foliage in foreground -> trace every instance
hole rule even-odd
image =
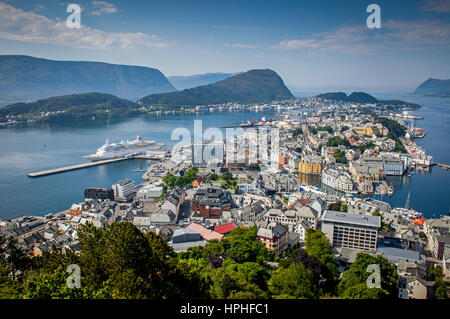
[[[0,241],[0,267],[0,298],[64,299],[69,298],[120,298],[153,299],[196,298],[245,299],[288,298],[305,299],[331,297],[354,298],[382,298],[395,296],[397,270],[386,259],[359,253],[354,264],[345,273],[340,281],[337,266],[333,251],[325,235],[319,230],[307,229],[305,249],[293,248],[285,259],[281,259],[277,271],[270,267],[267,262],[279,259],[256,238],[257,227],[237,228],[221,241],[210,241],[203,247],[195,247],[177,255],[163,238],[151,232],[144,234],[129,222],[122,222],[98,228],[88,224],[78,231],[81,249],[78,253],[68,249],[63,250],[55,247],[40,257],[28,257],[14,241]],[[370,290],[365,283],[369,275],[366,271],[367,266],[373,263],[381,264],[382,288]],[[80,265],[81,272],[81,288],[71,288],[67,287],[67,267],[72,264]]]

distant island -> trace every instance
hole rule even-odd
[[[178,90],[182,90],[210,84],[223,80],[240,73],[204,73],[206,74],[201,74],[185,76],[171,76],[167,77],[171,84]]]
[[[371,95],[364,92],[354,92],[347,96],[347,94],[343,92],[330,92],[328,93],[320,94],[315,97],[329,100],[343,102],[363,103],[384,105],[388,106],[401,107],[405,107],[413,109],[417,109],[420,108],[420,105],[413,103],[403,101],[399,100],[379,100]]]
[[[21,55],[0,55],[0,105],[7,105],[15,102],[34,101],[40,99],[63,95],[96,92],[111,94],[134,101],[148,94],[171,92],[176,90],[164,75],[157,69],[139,66],[121,65],[98,62],[70,61],[57,61]]]
[[[53,120],[80,119],[96,116],[121,117],[136,114],[139,105],[134,102],[124,99],[122,99],[110,94],[98,93],[84,93],[82,94],[77,94],[53,97],[47,99],[43,99],[29,103],[16,103],[0,109],[0,119],[5,119],[7,115],[27,117],[39,116],[44,118],[50,114]]]
[[[419,85],[413,93],[413,94],[418,95],[430,96],[443,97],[450,97],[450,79],[436,79],[430,78],[425,81]]]
[[[170,107],[188,106],[218,104],[232,102],[243,104],[258,103],[267,103],[276,100],[283,100],[295,98],[286,86],[280,76],[272,70],[268,69],[262,69],[258,70],[253,70],[233,76],[221,81],[211,84],[175,92],[160,94],[155,94],[147,96],[138,101],[141,105],[150,105]]]

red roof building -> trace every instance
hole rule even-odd
[[[214,227],[214,231],[220,234],[226,234],[230,232],[236,228],[236,226],[232,223],[227,223],[222,225]]]

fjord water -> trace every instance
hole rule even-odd
[[[193,132],[194,120],[203,120],[203,132],[206,128],[237,124],[272,114],[259,112],[222,112],[194,115],[171,115],[156,117],[136,118],[105,122],[89,121],[47,125],[39,124],[0,129],[0,220],[23,215],[42,215],[67,209],[71,204],[83,200],[83,189],[90,186],[101,187],[110,187],[114,182],[127,177],[138,183],[142,182],[141,173],[132,171],[138,168],[145,169],[151,161],[141,160],[130,160],[32,179],[27,177],[26,173],[86,162],[81,156],[93,153],[109,137],[112,142],[135,138],[137,134],[142,135],[144,139],[157,141],[169,146],[177,142],[171,140],[171,132],[178,127],[184,127]],[[450,172],[434,166],[429,173],[416,172],[413,176],[390,177],[388,182],[394,184],[395,190],[394,196],[380,198],[389,201],[393,207],[403,207],[409,192],[411,207],[430,217],[448,213],[450,205]],[[393,96],[385,97],[374,95],[380,98],[392,99],[396,98],[419,104],[423,107],[415,113],[425,118],[416,122],[416,126],[427,130],[427,136],[417,142],[439,163],[450,164],[450,99],[407,96]]]
[[[136,135],[141,135],[144,139],[164,143],[166,147],[173,145],[179,140],[171,141],[171,133],[176,128],[186,128],[193,132],[194,120],[202,120],[203,131],[210,127],[216,127],[239,124],[248,120],[258,120],[263,116],[268,116],[272,113],[258,112],[225,112],[221,113],[207,113],[196,115],[169,115],[111,121],[92,121],[52,124],[36,124],[0,129],[0,219],[7,219],[23,215],[43,215],[68,209],[71,204],[83,200],[83,190],[88,187],[110,187],[114,183],[127,177],[138,183],[143,182],[141,173],[132,171],[140,168],[145,169],[151,161],[147,160],[130,160],[35,178],[27,178],[27,173],[87,162],[82,156],[93,153],[109,138],[111,142],[136,139]]]

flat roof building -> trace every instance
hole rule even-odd
[[[377,238],[378,230],[381,225],[381,218],[377,216],[364,215],[338,212],[336,211],[330,211],[326,210],[321,219],[321,230],[326,235],[333,247],[337,248],[341,247],[358,249],[366,251],[376,251],[377,247]]]

